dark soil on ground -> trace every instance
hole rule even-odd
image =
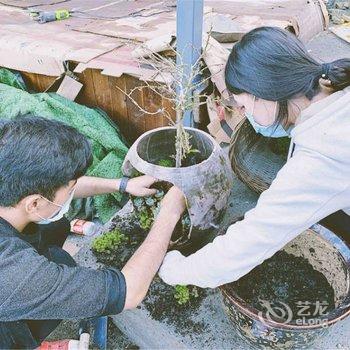
[[[179,305],[174,297],[174,287],[167,285],[162,282],[160,278],[156,278],[153,282],[146,298],[143,303],[144,306],[148,311],[153,319],[160,321],[164,321],[173,325],[175,325],[181,334],[196,333],[202,333],[205,329],[205,324],[201,322],[197,322],[192,319],[197,313],[202,301],[206,295],[206,290],[196,287],[198,295],[197,297],[192,296],[187,304]],[[189,286],[190,292],[195,287]]]
[[[149,291],[143,305],[150,314],[153,319],[160,321],[165,321],[170,324],[175,325],[177,329],[181,330],[181,334],[196,333],[202,332],[205,328],[205,324],[201,322],[197,322],[193,320],[202,301],[206,294],[205,290],[197,287],[196,290],[198,297],[193,296],[193,287],[189,285],[190,295],[190,299],[186,304],[180,305],[174,297],[175,288],[166,284],[157,276],[152,283]],[[115,267],[121,269],[144,239],[144,235],[136,230],[127,235],[129,241],[121,246],[110,254],[102,254],[94,253],[99,261],[107,266]]]

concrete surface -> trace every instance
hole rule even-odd
[[[232,326],[225,313],[222,306],[222,298],[218,289],[206,290],[206,294],[199,306],[175,313],[171,308],[164,311],[159,319],[152,317],[149,308],[149,303],[156,309],[159,297],[165,293],[171,293],[170,289],[157,279],[151,287],[150,294],[140,308],[131,311],[127,311],[112,317],[113,322],[119,329],[121,333],[110,326],[109,331],[109,349],[124,349],[131,344],[135,344],[140,347],[146,349],[240,349],[245,350],[252,349],[240,337]],[[223,227],[226,227],[255,205],[258,196],[236,178],[230,198],[229,209],[223,220]],[[318,339],[310,349],[328,350],[335,349],[350,349],[350,317],[330,328],[328,334]],[[82,265],[89,266],[95,268],[100,266],[89,249],[91,238],[71,236],[68,243],[81,248],[75,259]],[[74,328],[71,322],[66,322],[58,331],[59,338],[64,338],[65,330],[74,335]]]
[[[131,340],[142,348],[149,349],[181,349],[185,348],[198,349],[242,349],[246,350],[251,349],[240,337],[232,326],[225,313],[222,306],[222,298],[220,292],[216,289],[212,290],[208,290],[208,294],[204,299],[198,309],[194,310],[191,316],[180,314],[176,315],[177,318],[190,317],[194,326],[188,325],[186,330],[181,329],[171,321],[173,315],[168,314],[165,321],[160,322],[150,317],[148,312],[144,305],[139,309],[125,312],[119,315],[112,317],[115,323]],[[255,206],[257,195],[253,192],[237,179],[236,180],[230,198],[229,209],[223,221],[223,226],[229,225],[233,221],[240,217],[248,210]],[[329,329],[329,334],[319,338],[315,344],[309,349],[350,349],[350,318],[337,324]],[[200,332],[195,325],[201,325]]]
[[[350,44],[336,36],[336,35],[329,31],[325,31],[314,38],[306,45],[311,55],[317,58],[321,61],[326,63],[342,58],[350,58]]]
[[[137,347],[117,328],[111,319],[109,319],[108,324],[108,334],[107,349],[136,349]],[[63,321],[55,331],[51,333],[47,340],[54,341],[54,340],[71,339],[79,339],[78,335],[79,321]],[[90,340],[90,348],[95,348],[92,342],[92,337]]]

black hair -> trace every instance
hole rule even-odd
[[[60,187],[68,185],[69,181],[76,179],[84,175],[87,169],[92,164],[92,156],[91,147],[85,136],[69,125],[56,121],[30,115],[24,115],[0,124],[0,184],[1,188],[0,199],[0,207],[10,207],[16,205],[20,200],[31,194],[39,194],[50,200],[54,200],[55,194]]]
[[[341,59],[328,63],[319,63],[309,54],[301,41],[291,32],[275,27],[261,27],[253,30],[244,35],[238,43],[234,45],[225,68],[225,79],[228,90],[236,94],[246,92],[263,99],[273,101],[278,101],[285,111],[288,99],[304,95],[310,100],[320,91],[319,79],[322,78],[330,80],[334,90],[340,90],[350,85],[350,58]]]

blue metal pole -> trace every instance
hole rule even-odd
[[[183,73],[184,72],[182,79],[188,79],[191,70],[201,53],[202,43],[203,12],[203,0],[177,0],[177,64],[181,64],[184,65]],[[183,121],[184,126],[194,127],[193,113],[192,111],[186,111]],[[198,82],[198,76],[194,83]]]
[[[101,350],[106,350],[107,346],[107,326],[108,320],[107,316],[103,316],[93,319],[94,329],[93,343]]]

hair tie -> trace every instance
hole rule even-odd
[[[329,74],[331,69],[331,64],[329,63],[323,63],[321,66],[322,71],[321,75],[322,73],[322,78],[327,79],[329,78]]]

